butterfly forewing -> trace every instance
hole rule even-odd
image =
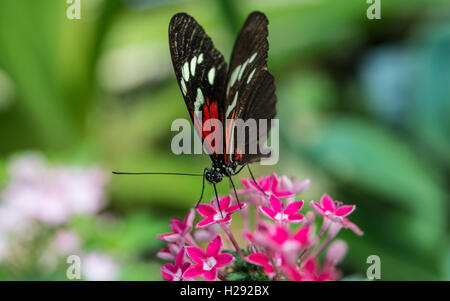
[[[226,63],[223,56],[214,46],[210,38],[199,24],[190,16],[184,13],[180,13],[173,16],[170,22],[169,29],[169,42],[172,60],[175,73],[188,110],[197,131],[203,140],[206,140],[211,131],[204,131],[198,116],[201,116],[204,123],[211,119],[216,119],[223,122],[223,96],[225,92],[227,69]],[[213,158],[217,158],[217,154],[213,151],[215,141],[206,141],[204,145],[206,149]],[[201,112],[199,115],[194,112]]]
[[[225,128],[226,146],[226,151],[228,154],[232,153],[232,160],[242,164],[258,161],[263,156],[258,146],[257,153],[249,154],[249,144],[254,143],[259,143],[259,137],[267,137],[267,134],[270,129],[270,120],[276,115],[276,103],[275,86],[273,76],[267,71],[268,41],[268,21],[265,15],[259,12],[255,12],[249,15],[242,28],[234,47],[227,79],[227,84],[223,109],[226,119],[241,119],[245,121],[251,118],[257,120],[264,119],[268,120],[266,133],[261,133],[258,126],[258,136],[254,136],[246,137],[245,146],[244,150],[238,149],[239,145],[235,140],[237,135],[232,134],[233,130],[233,122],[229,123]]]

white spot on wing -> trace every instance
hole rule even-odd
[[[208,80],[211,86],[212,84],[213,86],[215,74],[215,67],[213,67],[209,70],[208,75]]]
[[[249,59],[247,59],[242,66],[239,73],[238,77],[238,81],[240,81],[245,70],[245,69],[247,66],[249,62]]]
[[[195,55],[191,60],[190,64],[190,68],[192,76],[196,75],[195,74],[196,66],[197,62],[197,58]]]
[[[253,62],[253,61],[256,57],[257,56],[257,52],[256,52],[250,57],[249,62],[249,63]]]
[[[247,80],[247,84],[250,82],[256,70],[256,68],[254,68],[252,72],[250,74]]]
[[[198,64],[202,63],[203,59],[203,53],[200,53],[198,57],[198,61],[197,59]]]
[[[197,88],[197,92],[196,101],[194,103],[194,111],[198,111],[201,105],[203,105],[204,101],[204,97],[202,92],[200,88]]]
[[[182,78],[180,82],[183,94],[184,95],[186,95],[187,91],[186,85],[183,79]]]
[[[183,77],[186,82],[189,80],[189,63],[187,62],[185,62],[182,68],[182,75]]]
[[[227,108],[226,117],[228,117],[231,112],[232,112],[236,105],[238,96],[238,92],[236,92],[236,93],[233,100],[232,104]]]
[[[230,82],[228,86],[231,87],[233,87],[234,83],[235,83],[242,66],[240,65],[236,67],[231,75]]]

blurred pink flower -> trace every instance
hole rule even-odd
[[[117,263],[109,256],[101,253],[94,252],[86,255],[81,259],[82,265],[82,269],[81,269],[84,280],[93,281],[110,281],[117,280],[119,275],[119,267]]]
[[[169,242],[168,247],[163,248],[157,253],[157,257],[158,257],[164,260],[175,260],[180,251],[183,247],[177,243],[170,243]]]
[[[363,231],[355,224],[348,219],[347,218],[343,218],[342,223],[342,225],[344,228],[352,230],[354,233],[360,236],[364,235],[363,234]]]
[[[326,193],[321,199],[320,204],[311,200],[311,205],[318,215],[329,219],[334,222],[342,222],[343,218],[349,215],[355,210],[356,206],[354,205],[342,205],[342,203],[336,202],[328,195]]]
[[[338,276],[338,275],[337,271],[333,268],[320,269],[319,262],[315,259],[310,259],[305,262],[305,263],[301,271],[301,279],[299,280],[306,281],[332,281],[337,280]]]
[[[285,227],[277,225],[261,225],[255,233],[246,233],[246,238],[263,247],[270,249],[274,252],[280,253],[287,262],[289,264],[295,264],[298,258],[299,251],[310,243],[312,232],[312,226],[308,225],[303,226],[292,235],[289,230]]]
[[[248,255],[246,259],[249,262],[253,264],[263,266],[264,268],[265,273],[272,279],[275,275],[275,271],[272,265],[272,263],[269,259],[268,255],[264,253],[253,253],[249,255]],[[283,257],[279,255],[281,254],[275,253],[274,258],[274,262],[277,268],[281,268],[282,267],[284,262]]]
[[[183,274],[191,265],[189,262],[185,261],[185,251],[184,247],[180,249],[180,250],[176,257],[175,264],[169,263],[166,264],[162,266],[161,271],[162,278],[169,281],[181,281],[185,280]]]
[[[220,210],[217,205],[217,203],[214,198],[212,202],[213,205],[206,204],[202,204],[198,205],[197,210],[199,214],[205,218],[198,223],[196,227],[201,228],[217,223],[230,223],[232,219],[231,214],[239,210],[240,208],[238,204],[231,205],[232,200],[230,196],[225,196],[219,200]],[[242,204],[243,209],[247,205]]]
[[[191,208],[183,221],[175,218],[171,220],[170,224],[172,231],[171,233],[167,233],[158,235],[157,237],[162,240],[169,242],[177,242],[181,243],[184,240],[190,240],[189,234],[192,229],[193,225],[193,221],[195,217],[195,211]]]
[[[80,239],[78,235],[75,231],[69,230],[58,230],[55,234],[52,240],[51,244],[54,250],[63,255],[70,254],[79,250],[81,243]]]
[[[297,213],[303,207],[303,201],[299,201],[291,202],[286,208],[278,197],[271,195],[269,199],[270,204],[270,208],[265,206],[260,206],[259,208],[262,213],[266,216],[274,221],[279,222],[290,223],[294,224],[303,222],[304,215]]]
[[[310,183],[310,179],[306,179],[301,181],[302,182],[294,183],[294,179],[283,175],[283,176],[280,177],[279,182],[281,189],[287,190],[291,192],[295,195],[300,193],[307,189],[309,187]]]
[[[328,266],[335,266],[342,261],[346,254],[348,249],[347,244],[342,240],[337,240],[333,242],[332,242],[328,248],[325,257],[327,267]]]
[[[190,246],[186,247],[187,254],[195,264],[191,266],[184,272],[183,277],[186,278],[193,278],[198,277],[203,275],[206,280],[212,281],[216,279],[218,275],[218,268],[225,266],[231,263],[234,259],[233,255],[226,253],[221,253],[222,245],[222,240],[220,236],[216,236],[208,245],[206,253],[199,247]]]
[[[218,224],[211,224],[211,225],[204,228],[198,230],[194,232],[194,237],[196,241],[200,243],[208,241],[210,241],[215,237],[217,236],[221,228]]]
[[[275,173],[270,175],[259,179],[255,182],[251,179],[242,179],[241,182],[244,188],[237,191],[239,194],[243,194],[250,195],[255,194],[260,196],[264,196],[261,189],[267,194],[275,195],[277,198],[291,197],[303,191],[309,187],[310,182],[309,178],[295,184],[293,178],[289,178],[285,176],[278,177]]]
[[[286,189],[280,185],[280,181],[275,174],[271,174],[271,175],[258,179],[256,184],[252,179],[242,179],[241,182],[245,189],[237,191],[242,194],[250,194],[255,193],[264,196],[263,191],[267,194],[272,194],[280,198],[294,195],[293,191]]]
[[[16,210],[20,211],[23,216],[32,219],[36,219],[46,224],[53,225],[58,225],[68,221],[75,214],[92,214],[98,212],[104,205],[104,189],[108,179],[105,173],[97,167],[81,168],[83,167],[67,166],[51,167],[45,161],[43,157],[36,153],[31,153],[20,157],[10,162],[8,168],[11,180],[1,194],[2,206],[11,206]]]

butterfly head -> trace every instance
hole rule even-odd
[[[207,169],[205,176],[207,181],[214,184],[221,182],[223,177],[222,172],[221,173],[220,169],[212,168],[211,169]]]

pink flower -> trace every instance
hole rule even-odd
[[[158,257],[164,260],[175,260],[177,256],[182,248],[183,247],[176,243],[170,243],[169,242],[168,247],[163,248],[157,253],[157,257]]]
[[[98,212],[104,205],[105,186],[108,180],[107,174],[97,167],[86,167],[67,165],[54,167],[48,164],[42,156],[36,153],[24,155],[10,162],[8,166],[11,181],[0,194],[4,203],[17,209],[25,216],[31,219],[36,220],[51,226],[59,225],[68,221],[76,214],[93,214]]]
[[[220,211],[217,205],[217,203],[214,198],[212,202],[213,205],[205,204],[200,204],[197,208],[198,213],[205,218],[197,224],[197,228],[201,228],[217,223],[231,223],[232,218],[231,214],[239,210],[240,208],[238,204],[231,205],[231,196],[227,196],[220,199],[219,201],[220,207]],[[245,204],[242,204],[243,209],[245,206]]]
[[[311,259],[307,261],[302,269],[301,274],[301,280],[304,281],[332,281],[337,279],[337,275],[335,270],[331,269],[321,270],[316,260]]]
[[[183,275],[184,273],[191,265],[189,262],[185,261],[185,249],[181,248],[177,256],[176,257],[175,264],[169,263],[166,264],[162,266],[161,271],[162,278],[169,281],[181,281],[185,280]]]
[[[269,218],[277,222],[292,223],[296,224],[302,222],[304,217],[302,214],[296,213],[301,209],[303,205],[303,201],[296,201],[291,203],[284,208],[284,204],[282,203],[280,199],[273,195],[271,195],[269,201],[271,207],[261,206],[259,208],[262,213]]]
[[[161,234],[157,236],[160,239],[169,242],[176,242],[185,241],[190,239],[189,234],[192,229],[193,225],[193,221],[195,216],[195,211],[191,208],[183,221],[175,218],[171,220],[170,224],[172,231],[171,233]]]
[[[71,230],[58,230],[52,240],[51,244],[54,249],[59,253],[64,255],[68,254],[72,254],[77,251],[78,251],[81,245],[80,237],[79,237],[77,233]]]
[[[100,253],[94,252],[88,254],[82,258],[82,269],[83,279],[90,281],[110,281],[117,280],[119,273],[119,267],[117,263],[113,259],[107,255]]]
[[[310,179],[306,179],[298,183],[294,183],[294,182],[293,178],[289,178],[286,176],[281,176],[280,180],[279,178],[280,186],[282,189],[291,191],[294,195],[298,194],[305,190],[309,187],[310,183]]]
[[[312,226],[308,225],[302,226],[293,236],[287,228],[278,225],[274,226],[261,225],[257,231],[253,234],[246,233],[246,238],[263,247],[268,248],[276,252],[280,252],[288,264],[296,264],[300,250],[305,247],[311,242]]]
[[[247,256],[246,260],[251,263],[256,265],[263,266],[264,268],[265,273],[271,278],[275,277],[275,272],[272,263],[267,255],[263,253],[253,253],[248,256]],[[278,254],[276,254],[274,258],[274,262],[277,268],[278,268],[282,267],[284,262],[282,257]]]
[[[218,274],[218,268],[225,266],[231,263],[234,259],[233,255],[226,253],[220,253],[222,248],[222,238],[218,235],[208,245],[206,253],[199,247],[190,246],[186,247],[187,254],[196,264],[192,265],[184,272],[183,277],[186,278],[194,278],[203,275],[206,280],[212,281],[216,279]]]
[[[294,195],[293,191],[286,189],[280,185],[280,181],[275,174],[265,177],[261,178],[257,180],[257,184],[251,179],[246,179],[240,180],[245,189],[243,190],[239,190],[239,193],[244,194],[248,194],[255,193],[263,196],[262,190],[263,191],[269,194],[272,194],[280,198]]]
[[[344,241],[340,240],[336,240],[328,247],[325,258],[326,260],[326,265],[331,266],[336,266],[339,262],[343,261],[342,260],[346,254],[348,249],[347,245]]]
[[[360,236],[363,235],[363,231],[355,224],[350,221],[349,219],[343,217],[342,224],[344,228],[352,230],[355,234],[360,235]]]
[[[316,203],[318,202],[311,201],[311,205],[317,214],[334,222],[342,223],[343,219],[354,211],[356,207],[355,205],[342,205],[342,203],[336,202],[329,196],[326,193],[321,199],[320,204]]]
[[[199,243],[210,241],[215,237],[217,236],[221,228],[218,224],[211,224],[211,225],[201,229],[194,232],[194,239]]]

